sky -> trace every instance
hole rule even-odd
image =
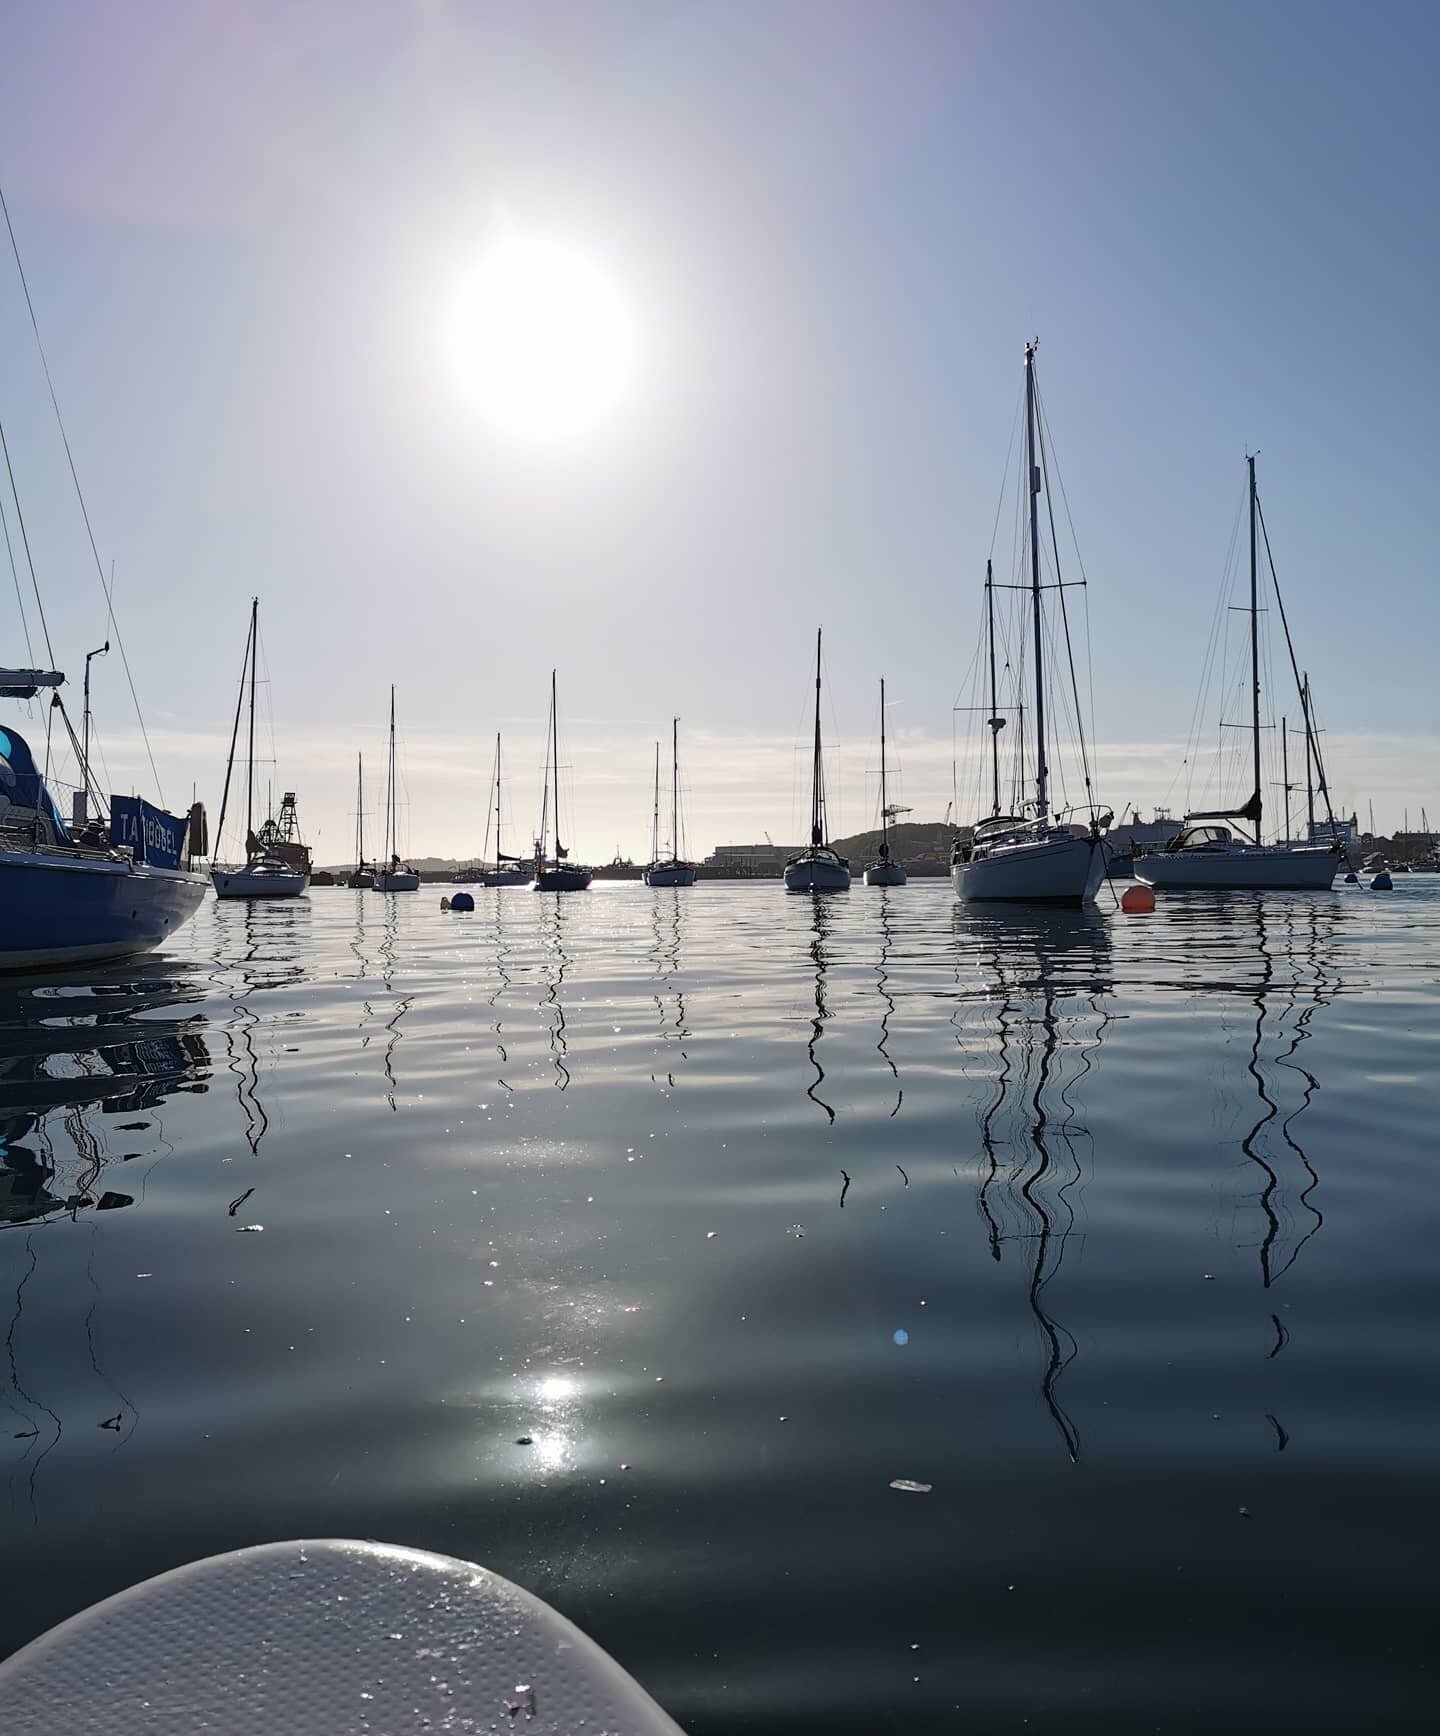
[[[1381,830],[1440,810],[1434,671],[1440,624],[1433,556],[1437,128],[1431,92],[1440,21],[1434,6],[926,0],[313,1],[303,7],[229,0],[58,1],[8,11],[0,33],[0,172],[78,470],[167,803],[218,806],[250,597],[259,595],[277,787],[294,788],[320,861],[349,859],[359,751],[374,791],[396,684],[408,852],[478,855],[496,730],[504,735],[511,836],[523,844],[536,825],[550,669],[558,669],[569,842],[587,860],[648,853],[654,742],[679,714],[689,850],[805,832],[814,629],[825,626],[832,833],[873,822],[878,678],[886,676],[903,801],[936,820],[952,801],[955,713],[972,655],[1028,338],[1038,335],[1045,404],[1086,575],[1097,792],[1115,808],[1185,805],[1185,752],[1249,451],[1257,451],[1266,515],[1302,662],[1311,674],[1337,806],[1373,807]],[[479,262],[516,237],[584,259],[624,314],[624,384],[588,425],[541,435],[499,417],[457,355],[454,308]],[[106,637],[105,605],[12,265],[0,259],[0,406],[57,664],[78,688],[85,653]],[[155,792],[117,653],[94,664],[97,731],[111,787]],[[27,660],[14,589],[0,566],[5,657]]]

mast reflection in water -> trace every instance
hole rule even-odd
[[[1045,1350],[1040,1395],[1072,1462],[1080,1457],[1081,1432],[1059,1397],[1059,1381],[1078,1353],[1077,1341],[1052,1310],[1046,1295],[1062,1266],[1075,1223],[1074,1190],[1094,1163],[1091,1135],[1077,1113],[1072,1093],[1092,1067],[1110,1016],[1102,1003],[1113,990],[1108,931],[1098,913],[1015,909],[989,912],[968,927],[980,947],[994,1020],[988,1043],[993,1057],[992,1093],[980,1113],[977,1203],[991,1257],[998,1263],[1012,1245],[1027,1265],[1026,1299]]]

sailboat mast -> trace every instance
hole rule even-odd
[[[679,861],[681,853],[678,820],[678,717],[672,719],[672,820],[671,833],[672,859]]]
[[[1255,838],[1257,843],[1262,841],[1261,818],[1263,803],[1261,791],[1260,684],[1258,632],[1258,587],[1255,461],[1253,454],[1247,457],[1249,484],[1250,604],[1253,764],[1255,819]]]
[[[495,816],[496,838],[496,865],[498,871],[503,865],[501,834],[501,736],[497,731],[495,757]]]
[[[258,597],[252,599],[252,613],[250,629],[250,669],[246,825],[246,856],[250,853],[253,830],[254,765],[255,745],[255,712],[258,639]]]
[[[993,582],[992,562],[987,558],[986,577],[987,626],[990,702],[988,724],[992,737],[992,818],[1000,815],[999,731],[1002,724],[997,712],[997,692],[994,625]]]
[[[543,868],[546,846],[548,838],[550,787],[551,734],[553,727],[553,677],[552,673],[552,705],[547,721],[547,731],[543,775],[541,827],[539,836],[536,842],[537,870]]]
[[[822,630],[817,628],[817,649],[815,690],[816,694],[812,778],[812,815],[811,842],[812,848],[821,848],[824,842],[823,785],[821,723],[821,652]]]
[[[654,778],[652,812],[652,839],[651,862],[656,863],[659,859],[659,834],[658,829],[660,777],[660,743],[657,739],[655,746]]]
[[[1048,767],[1046,763],[1046,742],[1043,673],[1043,630],[1038,525],[1038,497],[1040,490],[1040,472],[1036,460],[1035,394],[1034,385],[1035,343],[1026,345],[1026,387],[1027,443],[1029,470],[1031,577],[1034,649],[1035,723],[1036,747],[1036,815],[1042,822],[1048,818]],[[1252,520],[1252,568],[1253,564],[1253,524]]]
[[[880,788],[882,831],[880,854],[881,860],[888,860],[889,855],[888,834],[889,815],[887,791],[886,762],[885,697],[885,682],[883,676],[880,680]]]
[[[398,839],[395,835],[395,798],[394,786],[395,774],[395,689],[392,683],[390,691],[390,706],[387,769],[386,824],[385,856],[387,865],[398,851]]]
[[[1305,726],[1307,814],[1309,828],[1307,836],[1312,843],[1315,838],[1315,820],[1312,741],[1312,722],[1308,673],[1303,676],[1302,697]]]
[[[364,859],[363,844],[363,754],[357,754],[357,835],[356,856],[357,872],[363,868]]]
[[[552,668],[552,734],[554,763],[555,858],[558,866],[564,853],[560,832],[559,815],[559,787],[558,764],[559,758],[558,735],[558,706],[556,684],[556,673]]]

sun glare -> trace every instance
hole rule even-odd
[[[629,311],[611,279],[586,254],[542,239],[507,238],[492,244],[457,286],[449,339],[460,385],[482,413],[503,433],[537,439],[571,436],[595,426],[618,409],[628,390],[634,365],[635,335]]]

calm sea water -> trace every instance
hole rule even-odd
[[[940,882],[811,902],[766,883],[663,892],[616,884],[566,898],[478,891],[472,917],[441,914],[438,887],[407,898],[321,889],[291,906],[208,905],[158,958],[53,985],[0,979],[0,1473],[6,1590],[0,1651],[134,1580],[211,1551],[294,1535],[362,1535],[476,1558],[532,1588],[589,1629],[693,1732],[1348,1730],[1430,1724],[1440,1382],[1436,1071],[1440,1022],[1440,881],[1411,876],[1391,894],[1170,899],[1154,916],[966,912]]]

